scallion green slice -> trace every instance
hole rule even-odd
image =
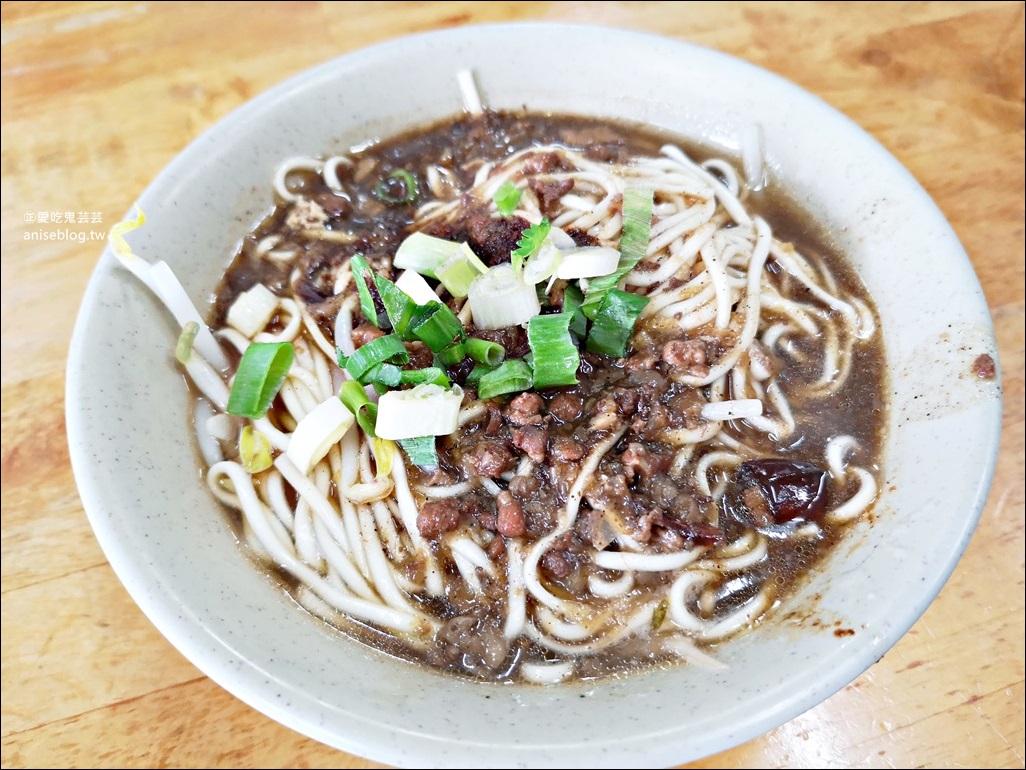
[[[563,312],[571,315],[571,320],[569,326],[570,331],[577,335],[579,340],[583,340],[587,333],[588,318],[584,314],[582,307],[584,300],[584,295],[578,286],[573,283],[568,283],[564,291]]]
[[[462,243],[459,248],[449,260],[435,270],[436,277],[453,297],[462,298],[467,296],[470,286],[477,277],[487,271],[487,267],[466,243]]]
[[[513,214],[519,203],[523,192],[510,181],[503,182],[493,196],[497,209],[501,216],[507,217]]]
[[[653,191],[646,189],[628,188],[624,190],[622,207],[623,221],[620,248],[620,259],[615,271],[608,275],[590,279],[582,311],[590,318],[594,319],[606,294],[617,286],[620,280],[645,257],[650,238],[653,203]]]
[[[466,350],[466,354],[476,362],[486,364],[489,368],[494,368],[501,364],[505,357],[506,352],[504,347],[498,343],[478,338],[468,338],[464,344]]]
[[[626,347],[633,333],[635,324],[643,309],[650,302],[647,297],[615,289],[607,292],[595,316],[586,344],[588,351],[623,358],[626,354]]]
[[[401,439],[398,442],[413,464],[422,468],[437,468],[438,462],[434,435],[415,438]]]
[[[376,437],[375,426],[377,414],[377,405],[371,402],[362,386],[356,380],[347,380],[342,384],[338,397],[355,417],[360,428],[365,434],[371,437]]]
[[[232,414],[253,419],[258,419],[264,416],[281,387],[292,364],[294,356],[294,348],[291,342],[253,343],[248,346],[241,359],[233,382],[226,410]]]
[[[534,316],[528,323],[528,340],[533,356],[533,383],[535,388],[572,385],[578,384],[576,373],[580,363],[579,352],[569,333],[569,324],[572,318],[570,313]]]
[[[463,343],[457,342],[436,353],[437,363],[446,368],[459,364],[466,356],[465,347]]]
[[[479,397],[485,399],[504,394],[524,391],[531,388],[533,382],[531,369],[524,361],[517,359],[505,360],[499,367],[483,375],[478,382],[478,389]]]
[[[409,324],[417,312],[418,307],[414,301],[394,283],[381,275],[374,274],[373,279],[392,328],[402,339],[408,339]]]
[[[366,318],[377,327],[381,326],[374,301],[367,282],[368,278],[375,275],[362,255],[358,254],[351,258],[350,265],[359,296],[361,311]]]
[[[425,383],[435,384],[445,388],[449,388],[451,384],[450,380],[443,368],[433,366],[415,370],[401,370],[400,375],[400,383],[404,385],[417,385]]]
[[[380,363],[373,367],[366,373],[362,379],[370,383],[380,384],[392,388],[398,387],[401,382],[401,374],[402,370],[394,364],[390,363]]]
[[[458,338],[462,340],[465,334],[461,323],[456,315],[444,304],[438,302],[426,304],[421,312],[410,324],[410,332],[415,338],[424,342],[433,352],[437,353],[450,345]]]
[[[398,334],[389,334],[370,341],[359,348],[350,357],[339,356],[339,365],[346,369],[354,379],[367,384],[372,381],[368,376],[369,372],[380,364],[385,363],[401,364],[409,362],[409,354]]]
[[[373,193],[378,200],[390,206],[397,206],[415,203],[419,195],[419,187],[415,176],[405,169],[396,169],[391,172],[375,186]],[[396,181],[402,186],[402,194],[393,194],[392,189]]]
[[[477,363],[466,377],[465,381],[467,385],[477,386],[484,375],[493,371],[495,367],[491,367],[484,363]]]

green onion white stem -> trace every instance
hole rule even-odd
[[[513,267],[507,263],[491,267],[488,272],[476,279],[471,286],[468,294],[475,325],[482,329],[499,329],[526,323],[534,316],[539,314],[541,307],[533,284],[527,284],[514,274]]]
[[[459,411],[463,396],[462,388],[455,386],[449,390],[434,384],[426,383],[407,390],[395,390],[383,394],[379,397],[376,430],[379,437],[394,440],[431,436],[449,435],[456,430]]]

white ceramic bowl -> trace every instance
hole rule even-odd
[[[75,476],[93,528],[118,576],[153,623],[193,663],[232,693],[276,720],[332,746],[388,763],[424,766],[648,766],[688,761],[732,746],[795,717],[850,682],[879,658],[919,617],[950,574],[977,523],[993,470],[1000,424],[1000,386],[970,377],[970,364],[979,353],[996,354],[987,308],[968,259],[943,216],[911,176],[867,134],[823,102],[774,75],[719,53],[652,36],[598,28],[536,25],[465,28],[397,40],[354,53],[292,78],[241,108],[191,144],[138,199],[150,222],[132,238],[140,255],[169,262],[194,298],[208,298],[242,237],[271,205],[270,178],[286,155],[326,153],[460,111],[454,72],[472,66],[488,105],[638,119],[714,145],[733,148],[742,125],[762,124],[768,160],[778,180],[838,237],[879,305],[887,351],[891,397],[883,490],[872,525],[857,527],[805,589],[756,630],[720,649],[726,672],[683,667],[614,681],[543,688],[483,685],[422,670],[352,644],[303,613],[243,552],[199,477],[187,413],[188,393],[171,354],[177,329],[155,301],[105,252],[89,285],[76,328],[68,366],[67,419]],[[856,633],[838,638],[835,623]]]

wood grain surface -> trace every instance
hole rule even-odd
[[[722,50],[789,78],[851,116],[911,170],[947,215],[973,260],[994,318],[1004,375],[1004,429],[995,480],[978,529],[954,574],[921,621],[871,670],[819,706],[763,736],[698,764],[708,767],[1024,767],[1024,7],[1022,2],[928,3],[377,2],[373,3],[3,3],[2,7],[2,680],[2,766],[7,767],[369,767],[378,766],[304,738],[239,702],[196,670],[148,622],[119,583],[91,533],[72,479],[64,428],[64,364],[77,308],[109,227],[164,166],[212,123],[248,99],[300,70],[356,48],[408,33],[471,23],[534,19],[593,23],[656,32]],[[98,240],[26,241],[26,233],[63,229]]]

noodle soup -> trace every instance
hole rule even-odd
[[[482,679],[554,683],[677,661],[716,666],[716,645],[756,625],[876,499],[883,402],[882,347],[871,301],[857,278],[820,233],[777,193],[720,160],[647,129],[585,118],[485,112],[421,129],[342,156],[286,160],[273,181],[278,207],[244,244],[219,287],[210,328],[226,354],[229,381],[252,346],[289,346],[292,357],[263,415],[238,417],[217,387],[189,370],[201,395],[198,423],[208,445],[210,488],[238,517],[241,538],[281,575],[298,603],[351,636],[393,654]],[[384,435],[389,404],[427,386],[437,389],[402,413],[399,423],[429,423],[452,405],[453,430],[430,438]],[[457,322],[442,344],[399,330],[418,317],[389,303],[396,285],[416,309],[438,304]],[[508,323],[498,295],[473,302],[484,276],[504,271],[537,311]],[[447,245],[444,262],[428,268],[426,252]],[[411,259],[408,243],[414,233],[430,237]],[[394,349],[384,358],[369,355],[390,340]]]

